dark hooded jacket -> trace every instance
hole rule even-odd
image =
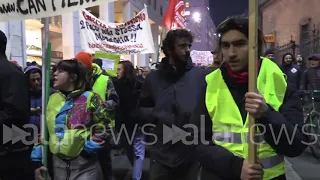
[[[164,58],[161,63],[158,70],[151,71],[146,78],[141,92],[139,105],[141,113],[141,119],[146,123],[153,124],[154,126],[152,133],[157,136],[157,141],[150,147],[151,157],[154,160],[164,165],[172,168],[183,164],[192,163],[194,159],[192,155],[194,154],[188,146],[184,145],[181,141],[175,142],[176,138],[172,136],[172,143],[167,136],[172,132],[170,128],[174,130],[179,128],[183,130],[183,126],[188,123],[192,112],[195,107],[200,94],[201,89],[205,88],[205,71],[197,67],[193,67],[191,59],[188,60],[187,64],[179,66],[174,66],[169,63],[167,58]]]
[[[287,81],[288,83],[293,85],[294,87],[298,88],[299,81],[298,79],[299,71],[300,67],[293,62],[295,62],[293,59],[291,64],[287,64],[284,62],[284,58],[286,54],[285,54],[282,59],[282,65],[280,65],[280,67],[283,72],[283,73],[287,75]]]
[[[319,66],[317,67],[313,67],[306,69],[302,75],[300,85],[300,90],[320,90],[320,68]]]
[[[38,106],[39,107],[42,109],[42,89],[35,89],[29,88],[30,106],[30,108],[34,108],[35,110]],[[37,113],[32,113],[30,114],[29,123],[32,124],[36,125],[38,128],[38,133],[40,133],[40,126],[41,112],[35,112]],[[25,71],[26,77],[27,75],[27,80],[29,80],[31,71],[35,70],[40,73],[41,76],[42,72],[40,68],[36,66],[29,66]]]
[[[5,54],[6,48],[7,39],[4,33],[0,31],[0,84],[0,123],[1,127],[4,125],[10,128],[15,126],[22,129],[24,125],[28,123],[30,110],[29,101],[28,90],[29,92],[27,81],[23,72],[17,68],[15,64],[9,62]],[[16,149],[27,148],[21,141],[14,143],[11,141],[5,142],[4,132],[1,132],[0,135],[1,144],[0,147],[0,152],[6,152],[15,151]],[[4,128],[0,128],[3,131]],[[7,140],[11,140],[13,137]]]

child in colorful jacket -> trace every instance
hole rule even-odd
[[[58,63],[54,75],[54,88],[59,91],[51,95],[47,106],[46,121],[49,137],[49,150],[52,154],[53,180],[68,180],[85,179],[98,180],[102,179],[102,173],[96,153],[100,149],[105,145],[106,136],[111,136],[110,130],[108,126],[111,121],[109,113],[110,111],[99,95],[91,91],[89,82],[90,76],[85,67],[74,59],[70,60],[64,60]],[[38,144],[34,149],[31,155],[32,161],[41,162],[41,152],[42,145]],[[36,179],[43,179],[41,175],[41,170],[47,170],[43,167],[36,169]]]

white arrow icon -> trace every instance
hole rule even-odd
[[[3,125],[3,144],[5,144],[10,141],[12,140],[12,129],[9,127],[5,125]]]
[[[189,134],[187,132],[180,128],[174,125],[172,125],[172,128],[169,127],[165,125],[163,125],[163,143],[165,144],[171,141],[172,141],[172,144],[174,144],[178,142],[178,141],[185,140],[186,138]]]
[[[18,127],[14,125],[12,125],[12,128],[9,127],[5,125],[3,125],[3,144],[8,143],[6,142],[12,141],[12,144],[14,144],[19,141],[22,140],[23,140],[28,136],[31,134]]]
[[[165,144],[171,141],[172,140],[172,136],[173,132],[172,134],[172,129],[169,127],[165,125],[163,125],[163,144]]]

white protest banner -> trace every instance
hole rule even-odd
[[[148,15],[147,9],[146,7],[141,11],[132,19],[125,23],[118,24],[112,23],[105,23],[94,16],[87,11],[83,10],[79,12],[79,22],[80,28],[82,50],[93,53],[97,51],[101,51],[114,54],[140,54],[153,53],[155,52],[153,39]]]
[[[69,12],[78,11],[79,9],[83,9],[94,6],[115,1],[116,0],[0,0],[0,21],[22,20],[36,18],[50,17],[60,15],[64,13]]]
[[[211,64],[212,64],[213,60],[213,56],[211,52],[209,51],[200,51],[192,50],[190,54],[191,57],[194,64],[198,66],[207,66]]]

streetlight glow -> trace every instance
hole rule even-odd
[[[194,21],[199,22],[201,21],[201,16],[199,12],[195,12],[194,11],[193,16]]]

